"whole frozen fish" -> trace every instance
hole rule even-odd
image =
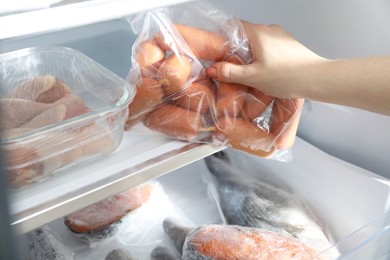
[[[160,246],[159,246],[152,250],[151,255],[151,259],[154,260],[180,260],[180,257],[176,256],[168,247]]]
[[[127,250],[121,248],[118,248],[114,249],[106,256],[105,260],[134,260],[134,259]]]
[[[26,234],[27,245],[27,249],[25,258],[28,260],[69,260],[73,259],[74,253],[72,250],[64,246],[62,242],[55,236],[48,226],[43,226]]]
[[[207,157],[205,161],[215,183],[217,203],[224,218],[226,223],[242,226],[259,228],[268,230],[282,234],[291,236],[321,251],[331,247],[330,237],[320,224],[317,218],[306,204],[296,196],[286,190],[272,186],[259,180],[249,173],[245,171],[245,165],[236,166],[230,163],[228,155],[224,152]]]
[[[165,233],[169,238],[171,242],[172,242],[179,253],[182,254],[182,253],[184,242],[187,236],[193,228],[188,226],[183,223],[180,223],[179,220],[174,219],[170,218],[166,218],[163,222],[163,228]]]

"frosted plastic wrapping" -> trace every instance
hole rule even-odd
[[[162,259],[161,257],[170,256],[177,260],[181,254],[177,245],[183,245],[187,232],[186,227],[195,227],[192,222],[168,197],[159,182],[152,181],[123,192],[91,205],[28,233],[24,236],[25,254],[27,260],[64,259],[74,260],[79,259]]]
[[[149,201],[154,185],[150,184],[145,184],[115,195],[65,216],[64,223],[70,230],[79,235],[80,239],[88,243],[92,243],[111,236],[124,230],[120,229],[127,215],[141,207]]]
[[[224,150],[226,157],[220,154],[206,158],[200,167],[205,182],[209,188],[209,197],[215,201],[224,223],[234,223],[244,226],[249,226],[271,230],[280,234],[285,234],[292,231],[294,237],[309,247],[316,250],[318,254],[314,259],[378,259],[383,259],[388,257],[389,206],[388,202],[390,187],[387,179],[368,171],[329,155],[297,137],[296,144],[292,150],[294,157],[293,162],[287,163],[264,159],[229,149]]]
[[[389,254],[389,182],[384,178],[328,155],[297,137],[297,142],[293,149],[294,161],[290,163],[268,160],[231,149],[223,150],[229,157],[229,163],[225,161],[214,165],[220,168],[226,182],[234,180],[236,185],[231,187],[230,211],[236,219],[252,219],[251,223],[262,222],[275,227],[271,231],[267,226],[247,227],[244,222],[236,222],[240,225],[228,225],[227,214],[221,214],[222,204],[217,201],[215,185],[211,185],[212,179],[204,176],[211,176],[205,160],[200,160],[160,177],[156,181],[134,188],[135,194],[129,191],[116,195],[120,197],[139,198],[137,192],[150,191],[149,196],[143,197],[141,206],[129,211],[118,221],[106,226],[108,229],[95,228],[95,232],[75,233],[65,225],[66,218],[59,219],[26,235],[25,241],[30,259],[54,259],[53,252],[59,258],[65,255],[64,259],[120,259],[176,259],[261,259],[266,257],[273,259],[312,259],[386,259]],[[93,222],[99,218],[91,216],[111,216],[113,211],[123,214],[124,204],[113,205],[119,200],[111,198],[86,208],[96,209],[87,215],[84,210],[81,215]],[[257,197],[263,204],[252,204],[237,211],[245,197],[250,201]],[[239,180],[247,187],[242,187],[226,168],[237,173],[237,168],[241,168]],[[263,183],[260,190],[254,190],[255,183]],[[305,205],[311,208],[302,211],[299,205]],[[264,218],[254,218],[260,212]],[[95,207],[102,203],[107,206]],[[291,235],[289,231],[294,231],[295,235]],[[299,226],[298,222],[307,224]],[[314,216],[307,212],[315,212]],[[40,256],[47,254],[48,258]],[[252,193],[252,197],[246,195]]]
[[[303,243],[293,238],[270,231],[262,229],[252,228],[233,225],[208,225],[198,228],[187,236],[183,250],[183,259],[189,260],[192,259],[256,259],[260,260],[277,259],[282,259],[309,260],[316,256],[317,252]]]
[[[11,187],[17,188],[42,180],[57,170],[79,163],[88,161],[111,152],[116,148],[122,139],[125,122],[128,116],[128,106],[134,97],[136,89],[110,71],[81,53],[72,49],[61,47],[36,47],[16,51],[0,55],[0,75],[1,79],[0,98],[1,124],[0,130],[1,140],[0,144],[5,153],[5,171]]]
[[[223,145],[264,157],[280,160],[286,160],[289,150],[293,145],[304,100],[280,99],[265,95],[254,88],[238,84],[218,82],[208,77],[204,70],[214,62],[225,61],[237,64],[247,64],[252,62],[252,56],[249,44],[240,21],[231,14],[205,1],[197,1],[169,7],[159,8],[133,17],[129,21],[134,32],[138,37],[132,47],[132,67],[127,78],[130,84],[137,87],[137,93],[129,108],[129,118],[126,124],[129,129],[136,123],[141,122],[150,129],[173,138],[194,142],[202,142]]]
[[[329,248],[333,243],[333,239],[326,225],[320,221],[320,219],[303,199],[293,193],[288,185],[281,180],[275,177],[274,184],[268,183],[262,180],[261,170],[255,170],[248,164],[233,164],[227,152],[223,151],[204,159],[208,170],[203,173],[204,180],[209,186],[210,194],[217,204],[225,224],[254,228],[274,232],[276,236],[286,237],[298,241],[317,254]],[[297,259],[309,259],[305,253],[305,256]],[[334,251],[333,259],[337,256],[337,250]],[[268,256],[263,251],[260,255]],[[278,248],[281,250],[288,250],[288,248]]]

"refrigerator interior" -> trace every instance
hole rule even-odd
[[[229,155],[234,165],[242,169],[243,174],[252,173],[261,181],[276,186],[287,188],[309,205],[311,209],[318,218],[325,230],[329,230],[334,247],[324,251],[319,255],[331,257],[326,259],[333,259],[329,253],[336,248],[340,254],[340,259],[385,259],[389,254],[388,250],[390,241],[388,203],[390,184],[388,180],[378,175],[327,154],[302,139],[297,138],[293,151],[294,155],[294,161],[288,164],[272,160],[268,160],[229,149],[223,151]],[[102,259],[111,251],[116,248],[126,249],[135,259],[148,259],[152,250],[159,245],[172,246],[163,231],[162,222],[167,218],[173,218],[194,228],[199,226],[223,222],[212,193],[213,188],[205,174],[208,170],[205,161],[201,159],[152,181],[157,185],[148,202],[135,211],[128,213],[128,219],[119,224],[117,234],[93,241],[84,238],[89,236],[78,235],[70,231],[64,224],[64,218],[60,218],[44,226],[49,232],[61,242],[61,248],[65,248],[69,252],[68,259]],[[21,235],[21,244],[26,243],[26,238]],[[46,244],[37,244],[38,249]]]
[[[383,215],[388,209],[388,190],[390,174],[390,165],[388,154],[390,122],[387,117],[352,108],[309,101],[307,101],[301,120],[292,164],[260,160],[260,164],[286,179],[303,197],[309,199],[329,226],[336,239],[338,248],[344,253],[346,259],[375,259],[384,259],[389,253],[385,251],[389,248],[388,215]],[[11,208],[11,215],[16,212],[22,224],[25,218],[22,214],[31,210],[31,202],[39,209],[36,214],[26,214],[32,219],[27,228],[22,226],[18,232],[22,234],[46,223],[59,223],[62,216],[70,212],[65,208],[70,205],[73,211],[151,179],[161,181],[169,196],[185,214],[193,217],[192,221],[197,225],[217,222],[219,216],[210,199],[197,169],[204,169],[202,158],[221,150],[220,148],[191,146],[158,136],[150,138],[138,133],[125,133],[123,145],[110,157],[90,167],[82,165],[67,177],[59,175],[45,183],[41,183],[11,195],[11,202],[17,210]],[[254,22],[270,24],[279,24],[312,50],[328,58],[345,58],[390,53],[390,3],[384,0],[366,1],[352,1],[268,0],[214,1],[218,4],[223,4],[236,16]],[[115,16],[91,17],[90,22],[84,22],[79,18],[80,10],[75,15],[75,21],[68,26],[47,29],[30,35],[22,35],[1,39],[0,48],[1,53],[32,46],[62,45],[79,50],[124,79],[130,68],[131,46],[136,37],[131,31],[124,16],[132,12],[115,8]],[[181,1],[165,1],[161,3],[148,2],[133,9],[139,11],[163,4],[174,4]],[[76,192],[70,196],[59,196],[61,201],[47,198],[60,192],[64,195],[70,187],[75,187]],[[149,171],[145,170],[136,176],[140,167],[146,170],[145,162],[152,162],[154,168]],[[112,7],[125,6],[125,1],[111,1]],[[115,189],[103,188],[108,182]],[[292,172],[287,176],[282,173],[287,169]],[[198,214],[200,207],[207,213]],[[72,200],[80,195],[84,200]],[[108,178],[109,173],[113,173],[114,178]],[[77,177],[86,170],[84,177]],[[112,167],[103,167],[111,162]],[[302,173],[306,179],[302,183]]]

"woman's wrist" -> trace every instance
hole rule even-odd
[[[327,99],[328,91],[327,87],[330,83],[331,71],[335,60],[324,59],[326,58],[321,58],[316,61],[312,63],[304,65],[297,69],[299,74],[295,77],[296,79],[294,85],[294,94],[296,98],[312,99],[319,100],[323,100]]]

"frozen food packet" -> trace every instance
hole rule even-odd
[[[166,194],[161,184],[157,181],[151,181],[147,183],[118,194],[73,213],[50,224],[50,228],[64,240],[64,244],[75,252],[74,259],[103,259],[110,256],[119,255],[133,259],[149,259],[155,257],[171,256],[180,259],[181,254],[176,248],[174,243],[166,233],[164,225],[166,219],[171,219],[180,220],[183,226],[195,228],[190,217],[183,212],[175,204]],[[180,238],[180,241],[184,241],[184,238]]]
[[[172,138],[193,142],[211,143],[230,147],[260,156],[281,161],[290,161],[290,148],[293,146],[304,100],[277,99],[266,95],[253,88],[238,84],[219,82],[208,77],[204,70],[213,63],[223,61],[239,64],[248,64],[253,61],[250,46],[241,22],[230,12],[207,1],[198,1],[166,7],[158,8],[132,17],[129,22],[134,32],[138,37],[132,47],[132,67],[127,77],[128,82],[138,89],[133,101],[129,106],[129,118],[126,124],[128,129],[140,121],[151,130]]]
[[[165,233],[169,238],[179,253],[182,254],[183,247],[185,240],[187,236],[195,227],[193,226],[191,227],[188,223],[184,223],[180,220],[171,218],[168,218],[163,221],[163,228]]]
[[[73,232],[77,234],[78,238],[90,244],[95,242],[115,235],[121,227],[121,225],[126,225],[126,216],[132,213],[149,201],[153,187],[153,183],[146,183],[115,195],[86,207],[70,214],[64,217],[64,224]]]
[[[177,255],[175,255],[175,253],[167,247],[161,246],[157,246],[151,253],[151,259],[154,260],[180,260],[181,258],[181,256]]]
[[[235,225],[214,224],[200,227],[196,229],[187,236],[184,246],[182,260],[203,259],[255,259],[259,260],[278,259],[284,259],[307,260],[312,259],[319,253],[307,245],[291,237],[267,230],[255,228],[243,227]]]
[[[333,238],[325,225],[320,220],[306,202],[290,191],[289,187],[278,178],[268,176],[262,177],[259,167],[256,168],[242,162],[236,164],[236,161],[230,160],[230,155],[229,151],[223,151],[203,159],[207,168],[203,174],[204,179],[209,186],[209,190],[211,195],[215,200],[225,224],[229,224],[263,229],[294,238],[307,245],[319,252],[330,248],[333,242]],[[338,253],[334,252],[336,257]]]
[[[115,248],[117,249],[112,250],[105,258],[104,260],[134,260],[134,259],[128,251],[124,249],[120,248]]]
[[[179,223],[180,227],[192,229],[196,227],[191,219],[191,217],[184,213],[168,196],[161,185],[158,185],[152,192],[149,202],[144,205],[136,214],[129,215],[128,224],[122,228],[115,238],[139,259],[147,259],[154,258],[161,259],[162,257],[180,259],[181,253],[177,245],[183,244],[185,233],[179,231],[185,231],[176,229],[170,224],[175,223]]]

